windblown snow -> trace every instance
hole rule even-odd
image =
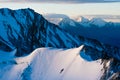
[[[34,51],[29,55],[24,57],[16,58],[7,61],[1,62],[0,63],[0,80],[99,80],[102,74],[101,68],[102,70],[103,66],[99,63],[101,62],[100,60],[94,61],[89,62],[83,59],[79,54],[83,54],[81,52],[81,50],[83,47],[84,46],[79,46],[81,47],[69,49],[64,50],[64,49],[46,48],[41,48],[37,49]]]

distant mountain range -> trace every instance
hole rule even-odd
[[[107,22],[111,22],[120,23],[120,15],[81,15],[79,16],[70,16],[70,18],[71,18],[76,21],[79,22],[80,22],[82,18],[86,18],[86,19],[90,20],[94,18],[99,18]],[[49,21],[55,24],[57,24],[63,19],[68,17],[69,19],[69,16],[68,16],[64,14],[58,14],[52,13],[50,14],[43,14],[44,17]]]
[[[120,36],[119,38],[120,32],[120,16],[118,15],[114,16],[116,15],[89,15],[84,17],[80,16],[76,17],[77,18],[72,19],[67,16],[58,14],[59,15],[55,14],[50,14],[49,16],[49,13],[46,17],[47,20],[60,26],[60,27],[68,32],[74,34],[72,35],[77,35],[86,37],[90,38],[95,39],[101,42],[112,45],[119,47],[120,47]],[[56,17],[51,16],[51,15],[55,15]],[[116,21],[117,22],[112,22],[112,21]],[[47,17],[48,16],[50,17]],[[86,17],[88,18],[85,18]]]
[[[60,21],[59,26],[63,29],[73,34],[73,35],[77,35],[86,37],[98,40],[98,41],[108,44],[120,47],[120,36],[119,38],[120,32],[120,23],[116,22],[118,23],[112,22],[107,22],[103,20],[100,18],[94,18],[90,20],[86,19],[87,18],[82,17],[80,22],[78,22],[69,18],[64,18],[64,19]]]

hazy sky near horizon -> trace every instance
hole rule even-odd
[[[9,8],[14,9],[27,8],[31,8],[35,10],[35,11],[40,13],[43,14],[52,13],[61,14],[65,14],[69,16],[85,15],[120,15],[120,2],[103,3],[78,3],[77,4],[75,3],[66,3],[68,4],[64,3],[48,3],[32,2],[0,2],[0,8]],[[66,0],[62,0],[64,1]],[[87,0],[89,1],[91,0]]]
[[[47,2],[51,3],[49,2],[54,3],[58,2],[61,3],[59,2],[63,3],[67,3],[65,2],[70,3],[85,3],[98,2],[96,3],[101,2],[120,2],[120,0],[0,0],[0,1],[5,2]]]

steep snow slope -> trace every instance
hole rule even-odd
[[[37,49],[28,56],[24,57],[18,58],[15,59],[16,63],[7,63],[5,64],[1,63],[0,66],[0,79],[3,80],[89,80],[99,80],[102,75],[103,71],[100,70],[103,68],[103,65],[99,64],[102,62],[100,60],[89,62],[83,59],[79,54],[84,54],[82,53],[81,53],[81,49],[84,47],[82,46],[78,48],[69,49],[67,50],[59,49],[47,48],[43,48]]]

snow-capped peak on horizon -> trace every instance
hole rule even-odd
[[[79,22],[84,23],[88,23],[89,21],[89,19],[82,16],[81,15],[80,20],[76,20]]]
[[[65,23],[62,25],[66,24],[70,24],[72,26],[76,26],[75,23],[78,23],[84,26],[85,27],[91,27],[91,25],[95,25],[97,27],[101,27],[105,26],[105,24],[109,23],[107,22],[101,18],[95,18],[89,19],[83,16],[81,16],[81,17],[75,20],[73,19],[67,18],[63,18],[63,20],[59,23],[63,22],[61,23]]]
[[[75,21],[72,19],[68,17],[67,18],[63,18],[60,23],[63,23],[63,25],[66,24],[68,24],[72,26],[76,26]]]
[[[107,22],[100,18],[93,18],[90,20],[90,24],[93,24],[100,27],[106,26],[105,25]]]
[[[95,17],[91,19],[89,19],[83,16],[82,17],[81,15],[80,20],[77,20],[79,23],[86,27],[87,26],[88,27],[92,24],[96,26],[101,27],[105,26],[106,23],[108,23],[101,18],[97,18],[97,16],[95,19]]]

